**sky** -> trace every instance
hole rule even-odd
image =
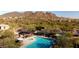
[[[77,4],[79,4],[77,0],[76,5],[75,3],[74,5],[74,0],[72,0],[72,4],[70,0],[0,0],[0,15],[8,12],[19,11],[51,11],[51,12],[56,14],[57,16],[61,16],[75,18],[79,18],[79,11],[69,11],[70,10],[74,10],[77,8],[72,9],[74,7],[70,7],[70,9],[66,7],[71,6],[77,5],[78,6]],[[67,10],[67,11],[63,11],[63,10]],[[66,3],[67,1],[67,5]],[[62,1],[62,2],[61,3],[61,1]],[[70,5],[70,3],[71,3],[71,4]],[[68,6],[68,4],[69,4],[69,5]],[[79,9],[77,9],[77,10],[78,10]],[[75,1],[76,1],[76,0],[75,0]]]
[[[54,13],[58,16],[70,17],[71,18],[79,18],[79,11],[52,11],[52,13]]]

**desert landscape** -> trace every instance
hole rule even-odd
[[[32,12],[34,11],[17,12],[15,10],[14,12],[10,12],[5,14],[0,15],[0,47],[3,48],[18,48],[22,47],[23,43],[19,42],[17,44],[16,40],[17,38],[22,37],[24,38],[29,35],[36,35],[33,33],[38,30],[37,27],[40,28],[40,32],[42,32],[42,34],[40,35],[47,33],[54,33],[56,37],[56,41],[54,46],[53,44],[53,48],[78,48],[79,46],[79,19],[77,18],[72,18],[57,16],[56,14],[46,11],[47,12],[41,11]],[[42,29],[44,30],[41,30]]]

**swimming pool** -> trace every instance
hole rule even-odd
[[[37,36],[35,37],[36,41],[33,42],[27,46],[24,46],[24,48],[50,48],[53,44],[54,43],[52,39],[48,38],[45,38]]]

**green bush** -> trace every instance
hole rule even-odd
[[[15,48],[20,47],[20,44],[16,44],[15,42],[15,38],[13,33],[9,31],[3,31],[0,33],[1,37],[0,38],[2,41],[0,44],[2,44],[3,47],[8,48]]]

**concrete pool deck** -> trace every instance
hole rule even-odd
[[[33,36],[31,37],[25,38],[22,43],[23,45],[19,48],[24,48],[24,46],[27,46],[33,42],[36,41],[35,37],[37,36]]]

